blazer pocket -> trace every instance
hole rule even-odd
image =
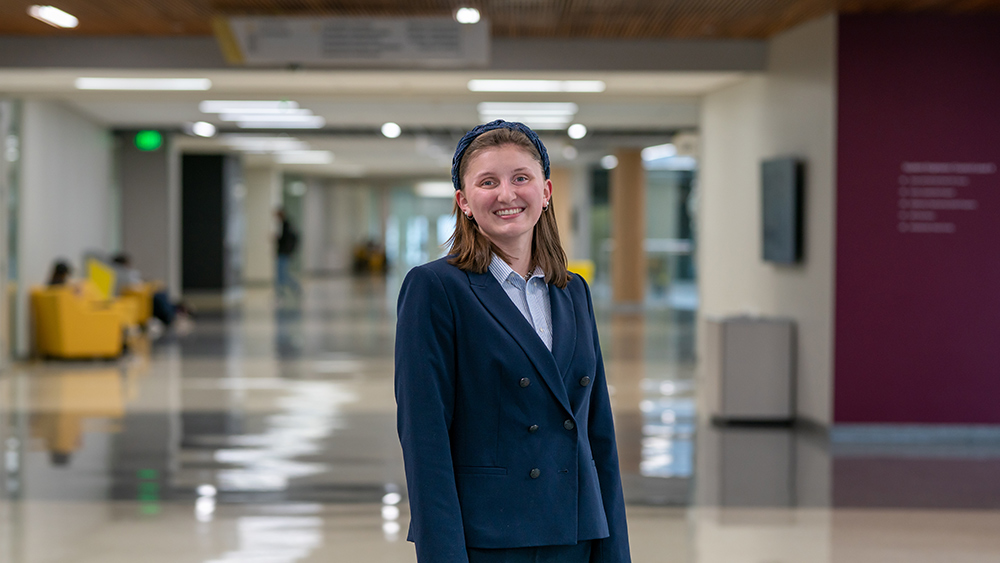
[[[455,473],[460,474],[473,475],[477,474],[484,475],[507,475],[507,469],[503,467],[475,466],[455,466]]]

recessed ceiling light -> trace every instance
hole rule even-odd
[[[397,124],[393,122],[387,122],[382,125],[381,129],[381,133],[386,137],[392,139],[399,137],[401,134],[401,127]]]
[[[76,17],[60,9],[50,6],[33,5],[28,8],[28,14],[37,19],[52,26],[62,28],[76,28],[79,22]]]
[[[203,121],[192,123],[191,127],[191,131],[194,135],[207,138],[214,137],[217,131],[216,126],[211,123]]]
[[[576,140],[581,139],[587,135],[587,129],[585,125],[578,123],[576,123],[569,126],[567,133],[569,137]]]
[[[600,163],[602,167],[607,170],[611,170],[617,167],[619,162],[617,157],[614,155],[606,155],[600,159]]]
[[[196,78],[112,78],[82,77],[75,80],[75,88],[83,90],[131,90],[154,91],[196,91],[209,90],[212,84],[210,79]]]
[[[578,154],[578,150],[574,146],[568,145],[562,149],[562,153],[563,157],[567,160],[573,160],[577,158]]]
[[[468,90],[476,92],[603,92],[606,87],[605,82],[598,80],[516,80],[498,79],[474,79],[467,82]]]
[[[199,105],[199,110],[204,113],[235,113],[239,112],[252,113],[265,113],[288,112],[299,109],[299,105],[297,102],[288,100],[272,101],[258,100],[204,100]]]
[[[462,7],[455,11],[455,20],[462,24],[474,24],[480,22],[480,13],[477,9],[469,7]]]

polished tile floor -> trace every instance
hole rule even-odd
[[[309,282],[302,301],[277,303],[269,289],[248,289],[228,312],[202,315],[188,335],[168,335],[117,363],[34,363],[14,366],[0,374],[0,446],[3,450],[0,492],[0,563],[139,562],[204,563],[413,562],[413,548],[405,540],[407,511],[400,451],[395,435],[392,381],[395,280],[342,278]],[[809,429],[715,428],[701,423],[696,400],[693,312],[658,308],[639,315],[612,314],[598,302],[599,322],[615,409],[634,559],[637,563],[1000,562],[1000,445],[930,446],[831,445],[823,434]]]

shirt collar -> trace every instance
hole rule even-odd
[[[493,253],[489,270],[501,285],[513,275],[523,280],[520,275],[516,272],[501,258]],[[528,280],[538,277],[544,278],[544,271],[537,265]]]

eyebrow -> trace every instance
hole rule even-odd
[[[486,170],[474,176],[474,178],[481,178],[487,176],[498,175],[497,173],[491,170]],[[531,167],[521,167],[510,171],[513,173],[518,173],[531,172]]]

